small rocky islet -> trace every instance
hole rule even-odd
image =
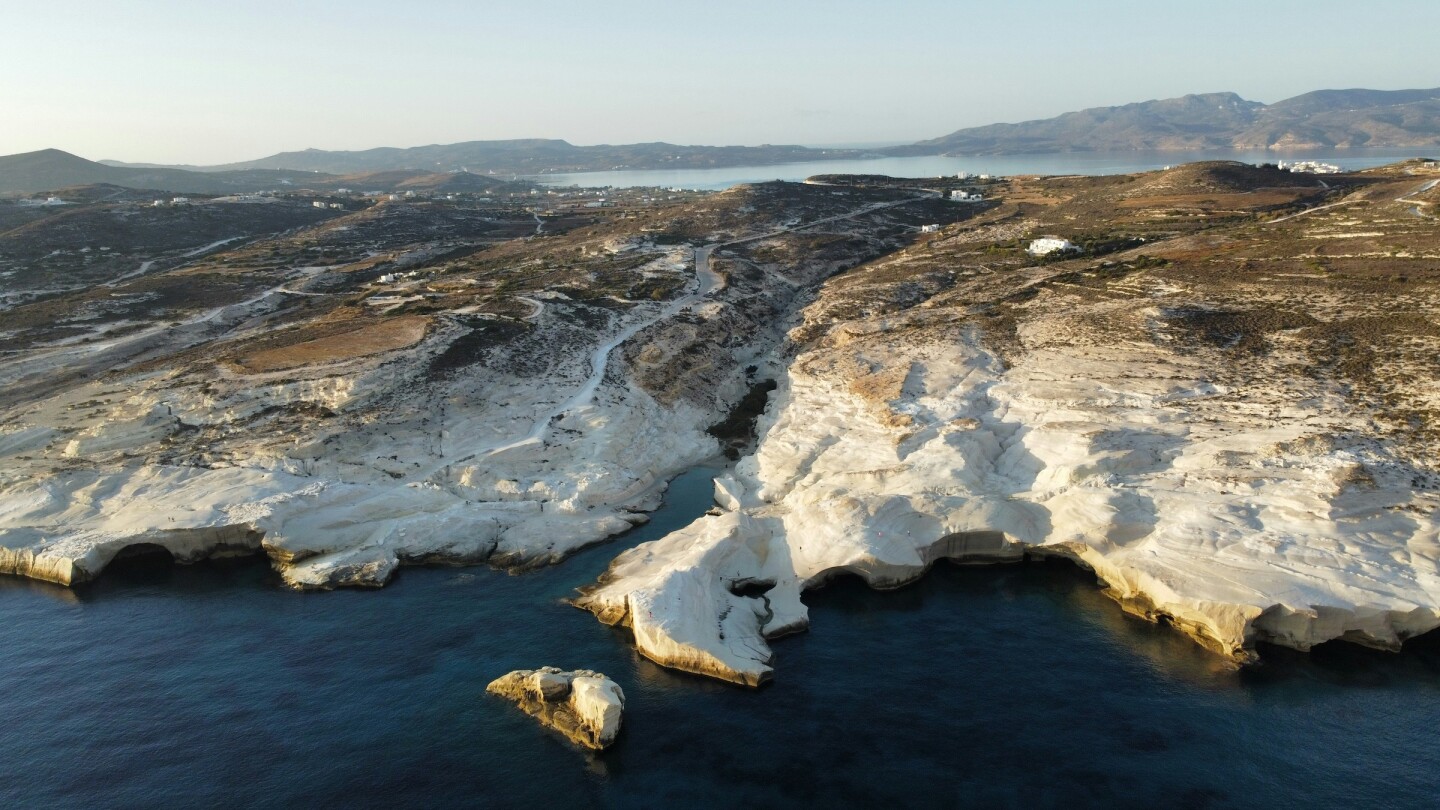
[[[577,745],[594,750],[602,750],[614,743],[620,732],[625,701],[625,695],[619,685],[603,674],[587,670],[564,671],[553,667],[543,667],[537,670],[516,670],[492,681],[485,691],[515,702],[520,709],[534,717],[543,725],[558,732]]]

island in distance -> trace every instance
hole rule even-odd
[[[723,453],[738,461],[715,482],[716,509],[690,526],[621,554],[575,602],[607,623],[629,625],[640,653],[666,666],[755,686],[774,676],[770,640],[808,626],[802,592],[848,573],[884,589],[915,580],[939,559],[986,564],[1061,557],[1089,570],[1124,610],[1174,627],[1220,655],[1246,663],[1262,641],[1302,649],[1334,639],[1390,650],[1440,625],[1440,472],[1435,465],[1440,238],[1436,163],[1419,160],[1327,176],[1223,161],[1113,177],[905,178],[836,175],[708,193],[658,189],[550,190],[482,174],[412,171],[298,178],[264,194],[229,186],[178,194],[109,183],[40,190],[0,204],[0,570],[73,586],[97,576],[116,558],[153,553],[182,561],[262,553],[294,589],[384,585],[403,564],[487,564],[519,571],[552,564],[647,520],[672,476]]]

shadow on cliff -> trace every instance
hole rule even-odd
[[[92,602],[131,596],[139,592],[159,589],[181,593],[202,593],[230,589],[278,589],[284,587],[284,583],[264,553],[230,558],[208,559],[189,564],[179,564],[169,552],[158,545],[136,544],[117,557],[94,579],[71,587],[53,586],[55,590],[69,593],[71,601]]]
[[[1409,683],[1440,691],[1440,628],[1405,641],[1399,653],[1383,651],[1340,640],[1334,640],[1316,646],[1308,652],[1263,643],[1259,645],[1260,663],[1241,671],[1242,683],[1257,688],[1304,683],[1321,683],[1349,688],[1383,688]]]
[[[1262,644],[1261,664],[1243,668],[1202,648],[1169,627],[1131,616],[1096,587],[1094,575],[1065,560],[1028,558],[1026,562],[980,566],[938,561],[928,575],[901,589],[881,592],[870,588],[859,575],[841,574],[803,597],[810,610],[814,644],[842,650],[847,661],[877,659],[902,668],[910,658],[951,662],[941,668],[987,666],[987,652],[1003,659],[1011,654],[995,651],[1003,647],[1060,644],[1096,647],[1098,659],[1113,654],[1116,666],[1135,661],[1162,677],[1209,691],[1279,691],[1300,701],[1319,692],[1306,686],[1440,688],[1440,630],[1409,640],[1400,654],[1377,651],[1346,642],[1321,644],[1308,653]],[[804,637],[777,643],[781,679],[818,676],[804,671],[798,656],[787,654],[787,646],[812,643]]]

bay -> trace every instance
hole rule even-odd
[[[965,568],[943,564],[910,588],[880,593],[847,579],[809,594],[811,632],[775,641],[778,680],[757,692],[666,670],[636,655],[625,630],[606,627],[561,600],[599,574],[618,551],[683,526],[710,506],[710,468],[679,477],[651,524],[544,571],[517,576],[481,568],[408,568],[385,590],[302,594],[283,589],[263,562],[115,570],[77,591],[12,578],[0,581],[0,807],[315,806],[374,807],[787,807],[798,806],[1197,807],[1432,806],[1440,787],[1433,733],[1440,720],[1440,643],[1426,636],[1396,656],[1333,643],[1306,655],[1266,648],[1264,665],[1240,673],[1171,630],[1127,617],[1081,571],[1061,563]],[[621,740],[603,755],[579,752],[483,688],[510,668],[596,668],[619,680],[629,700]]]
[[[738,184],[777,180],[798,181],[818,174],[880,174],[899,177],[932,177],[963,172],[1004,176],[1022,174],[1055,175],[1102,175],[1149,171],[1171,165],[1208,160],[1231,160],[1255,164],[1268,162],[1314,160],[1333,164],[1354,171],[1417,157],[1434,157],[1440,149],[1400,148],[1305,150],[1235,150],[1080,152],[1042,154],[952,157],[930,156],[819,161],[762,166],[667,170],[627,170],[539,175],[531,178],[547,186],[616,187],[650,187],[719,190]]]

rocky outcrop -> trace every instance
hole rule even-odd
[[[301,267],[273,273],[274,288],[209,289],[210,310],[179,311],[80,348],[55,344],[0,358],[0,571],[70,582],[98,574],[114,549],[165,537],[237,532],[268,555],[288,585],[301,589],[384,585],[403,564],[490,564],[515,571],[549,564],[643,522],[671,478],[721,450],[711,431],[758,380],[755,370],[783,338],[782,320],[840,263],[896,244],[883,212],[918,198],[895,192],[849,195],[778,184],[768,189],[727,192],[675,211],[674,228],[722,243],[710,268],[711,248],[658,243],[624,220],[597,234],[506,242],[506,285],[485,262],[396,282],[414,295],[374,295],[376,251],[346,271]],[[390,219],[432,232],[447,215],[443,209],[384,206],[333,230],[294,237],[348,245]],[[832,237],[812,257],[809,236],[792,234],[797,209],[855,231],[855,239]],[[531,284],[532,266],[565,266],[545,290],[513,299],[500,288]],[[418,266],[450,252],[434,243],[405,244]],[[768,263],[741,261],[737,252],[758,234]],[[423,299],[426,314],[377,315]],[[297,247],[288,240],[269,246],[267,264]],[[76,303],[87,320],[95,306]]]
[[[603,674],[587,670],[563,671],[553,667],[544,667],[538,670],[516,670],[489,683],[487,692],[509,699],[544,725],[557,731],[576,744],[593,750],[602,750],[613,744],[620,732],[625,699],[622,688]]]
[[[184,529],[157,529],[122,535],[71,535],[59,538],[38,531],[27,541],[16,532],[0,532],[0,570],[68,586],[90,581],[114,560],[130,553],[145,551],[167,553],[176,563],[191,564],[202,560],[246,556],[261,552],[261,533],[246,525],[230,525]]]

